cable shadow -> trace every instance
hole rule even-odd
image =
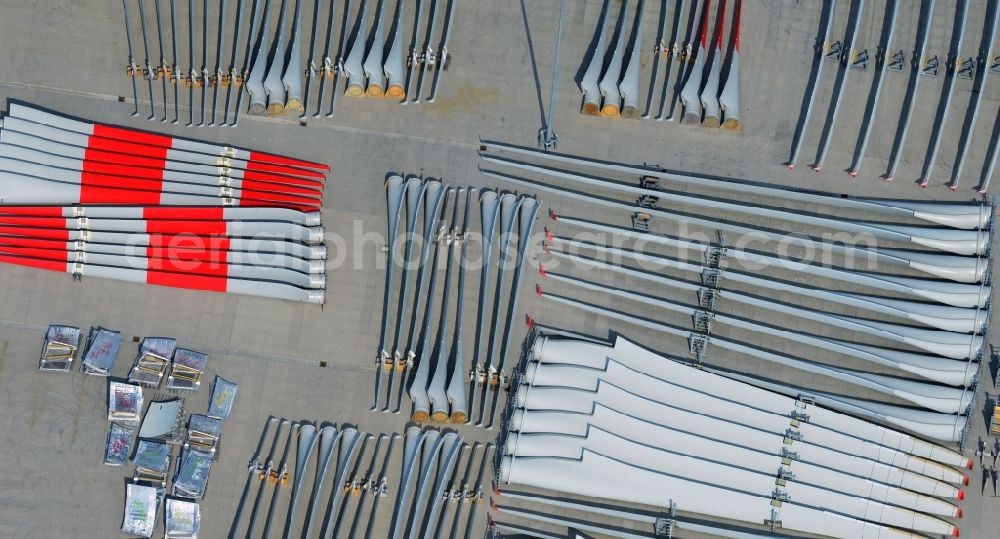
[[[524,0],[520,0],[520,5],[529,54],[535,88],[536,97],[539,111],[539,117],[541,125],[545,126],[545,113],[539,77],[532,38],[525,5]]]

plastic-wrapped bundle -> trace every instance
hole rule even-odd
[[[173,491],[175,495],[196,498],[204,497],[212,461],[212,455],[192,449],[185,449],[182,454],[181,462],[174,479]]]
[[[159,502],[159,497],[155,488],[136,484],[128,483],[126,487],[126,496],[123,521],[121,529],[124,533],[147,538],[151,537],[155,528]]]
[[[114,466],[121,466],[126,462],[131,446],[132,431],[117,424],[112,424],[109,428],[104,459],[104,464]]]
[[[143,403],[141,386],[112,381],[109,385],[108,420],[113,422],[136,426],[139,424]]]
[[[217,375],[214,381],[209,404],[208,416],[221,419],[227,419],[231,413],[232,407],[236,397],[238,385],[220,377]]]
[[[200,530],[200,506],[196,503],[188,501],[175,499],[168,499],[166,502],[165,521],[165,538],[169,539],[174,538],[196,539]]]
[[[81,365],[81,372],[85,374],[108,376],[112,368],[122,342],[121,333],[99,327],[91,329]]]

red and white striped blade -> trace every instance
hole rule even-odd
[[[0,200],[13,204],[59,204],[76,203],[89,204],[176,205],[210,205],[271,206],[291,208],[306,211],[319,211],[321,203],[315,198],[277,193],[235,190],[231,188],[196,185],[145,179],[132,179],[85,173],[8,159],[0,158]]]
[[[13,247],[51,251],[77,251],[89,253],[130,257],[165,258],[186,261],[196,260],[208,262],[222,258],[229,264],[249,266],[260,266],[286,268],[303,273],[326,273],[326,261],[304,259],[288,254],[251,251],[241,251],[230,247],[233,242],[230,238],[213,237],[201,242],[201,247],[189,246],[190,238],[174,236],[168,241],[147,245],[82,242],[0,235],[0,251]]]
[[[228,263],[228,253],[218,251],[206,260],[184,259],[174,256],[159,257],[142,255],[136,256],[125,256],[114,254],[92,253],[64,250],[60,251],[9,246],[0,246],[0,255],[18,256],[69,263],[82,263],[147,271],[152,270],[199,276],[208,276],[278,282],[306,289],[324,289],[326,281],[325,274],[309,274],[282,267],[235,264]]]
[[[241,160],[218,158],[176,150],[163,150],[159,148],[137,145],[113,146],[120,149],[135,149],[138,153],[122,152],[109,149],[108,141],[85,135],[65,131],[15,118],[6,118],[0,133],[0,142],[41,151],[52,154],[94,161],[205,174],[213,176],[224,170],[233,176],[251,176],[257,179],[275,182],[317,187],[321,189],[325,186],[325,175],[316,171],[295,169],[288,171],[266,164],[249,163]]]
[[[307,226],[315,226],[320,224],[320,214],[316,212],[304,212],[282,208],[255,208],[172,206],[0,206],[0,214],[13,215],[74,218],[79,217],[118,219],[195,220],[263,220],[295,223]]]
[[[17,228],[11,227],[0,232],[0,243],[10,245],[39,248],[44,248],[73,243],[75,249],[87,250],[90,245],[100,245],[103,250],[112,246],[126,246],[140,248],[148,247],[161,249],[165,248],[193,253],[216,250],[240,251],[264,258],[274,255],[281,255],[313,262],[320,262],[326,259],[326,245],[313,245],[289,241],[282,238],[233,238],[217,236],[196,236],[188,234],[157,234],[93,231]]]
[[[66,117],[20,103],[11,103],[9,109],[10,116],[60,128],[66,130],[110,139],[136,142],[146,145],[177,149],[210,155],[239,158],[264,163],[316,170],[330,170],[328,165],[288,157],[196,141],[103,124],[87,122]]]
[[[109,177],[126,184],[134,180],[149,180],[216,188],[223,186],[260,193],[291,194],[315,199],[317,204],[321,204],[322,191],[311,187],[277,184],[231,176],[212,176],[125,165],[102,163],[48,154],[40,151],[0,143],[0,158],[45,167],[64,170],[70,170],[96,177]],[[19,172],[9,161],[5,161],[8,170]]]
[[[276,281],[242,279],[216,275],[206,275],[172,271],[155,268],[146,270],[115,266],[105,266],[87,263],[77,263],[16,255],[0,254],[0,263],[5,263],[66,273],[73,273],[123,281],[187,289],[232,293],[287,300],[322,304],[325,300],[325,292],[321,289],[308,289]]]
[[[304,185],[298,181],[285,183],[279,177],[249,172],[249,178],[240,170],[222,170],[217,166],[212,174],[200,172],[177,171],[166,168],[165,161],[155,166],[138,166],[132,163],[132,159],[127,159],[127,164],[121,159],[114,161],[109,158],[102,160],[94,159],[92,154],[99,153],[78,149],[79,155],[63,155],[0,141],[0,157],[20,160],[32,163],[117,176],[165,180],[204,185],[228,185],[238,188],[252,188],[256,190],[301,194],[316,197],[322,197],[322,189],[313,185]],[[146,159],[152,164],[157,164],[156,160]]]
[[[234,266],[257,266],[263,268],[279,268],[291,270],[307,275],[325,273],[325,262],[318,260],[306,260],[288,255],[251,253],[228,249],[229,238],[220,238],[213,242],[213,248],[197,249],[167,245],[145,246],[109,244],[96,244],[43,239],[0,236],[0,253],[29,255],[39,258],[58,258],[59,254],[67,252],[83,253],[84,260],[93,263],[102,263],[97,256],[114,256],[132,259],[146,258],[153,259],[167,259],[182,264],[200,263],[205,264],[218,264],[222,263]],[[44,253],[56,253],[51,255]]]
[[[271,238],[279,237],[306,243],[320,243],[323,238],[323,227],[306,227],[295,223],[262,221],[186,220],[109,219],[105,218],[86,218],[86,220],[74,218],[11,215],[0,215],[0,234],[8,227],[35,229],[90,230],[158,234],[183,234],[201,236],[254,237],[259,235]]]

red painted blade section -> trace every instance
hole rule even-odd
[[[222,248],[229,249],[229,238],[220,236],[197,236],[189,234],[151,234],[149,237],[149,247],[157,249],[161,251],[178,251],[182,250],[199,251],[204,251],[217,250]]]
[[[172,168],[167,165],[166,152],[160,152],[158,148],[140,147],[142,154],[113,151],[107,148],[120,146],[124,149],[130,149],[134,147],[123,142],[90,137],[96,143],[85,149],[85,159],[90,162],[119,167],[130,172],[113,172],[118,174],[129,175],[141,175],[133,170],[139,168],[153,169],[158,171]],[[286,168],[277,166],[273,167],[259,165],[255,163],[247,163],[247,168],[243,169],[232,167],[244,171],[244,177],[250,177],[279,184],[289,184],[310,186],[322,189],[326,185],[319,180],[304,178],[300,175],[306,175],[312,178],[316,177],[325,179],[325,176],[309,171],[297,171],[292,174],[284,174]],[[270,173],[262,171],[271,168],[276,169]]]
[[[68,259],[65,248],[59,251],[42,248],[37,248],[16,246],[0,245],[0,254],[21,256],[45,260],[53,260],[60,261],[64,264],[68,263]]]
[[[57,240],[64,242],[69,241],[70,236],[69,231],[65,229],[38,228],[12,227],[0,227],[0,235],[24,237],[30,237]]]
[[[92,182],[85,189],[81,188],[80,203],[85,204],[137,205],[155,205],[160,203],[160,191],[145,191],[124,189],[99,185]]]
[[[169,148],[173,146],[173,138],[168,136],[153,134],[125,128],[121,128],[97,123],[93,123],[93,135],[111,139],[132,141],[139,144]]]
[[[246,206],[243,202],[252,200],[259,201],[284,202],[312,208],[310,211],[317,211],[321,205],[320,201],[311,198],[292,195],[285,195],[278,193],[272,193],[270,192],[262,193],[254,191],[244,191],[240,199],[240,206]]]
[[[89,136],[87,150],[96,150],[121,154],[125,154],[141,156],[165,161],[167,154],[167,148],[145,145],[126,141],[94,136]]]
[[[86,159],[91,161],[110,164],[118,164],[122,166],[127,166],[131,168],[140,167],[157,169],[165,162],[160,158],[134,154],[122,153],[118,153],[106,150],[89,147],[86,150]],[[127,165],[122,164],[127,161]]]
[[[726,4],[726,0],[720,0],[720,5],[716,23],[716,45],[721,51],[723,30],[723,25],[725,18]]]
[[[107,181],[108,176],[90,173],[85,171],[81,176],[80,204],[118,204],[141,205],[156,205],[161,202],[161,181],[135,179],[127,184],[117,181]]]
[[[147,284],[206,291],[223,292],[227,292],[227,279],[224,277],[197,275],[188,273],[177,273],[165,271],[153,270],[147,271]]]
[[[742,0],[736,0],[736,5],[734,15],[735,22],[734,43],[734,50],[738,53],[740,49],[740,28],[741,22]]]
[[[63,206],[0,206],[0,213],[10,215],[36,216],[45,217],[63,217]]]
[[[0,225],[6,226],[25,227],[57,228],[66,229],[66,219],[61,217],[16,216],[6,215],[0,215]]]
[[[145,229],[147,233],[156,234],[188,234],[201,236],[222,235],[226,235],[227,231],[227,223],[224,221],[203,221],[181,220],[154,220],[145,222]]]
[[[325,189],[325,184],[318,180],[287,176],[276,173],[264,172],[257,170],[252,170],[250,167],[255,163],[248,163],[248,168],[243,171],[243,179],[246,180],[250,179],[280,184],[288,184],[306,186],[321,190]]]
[[[330,167],[324,164],[275,155],[262,152],[251,151],[251,161],[288,165],[303,168],[329,171]]]
[[[96,174],[122,176],[132,178],[136,178],[158,180],[162,180],[163,176],[163,168],[142,167],[122,164],[114,164],[89,160],[83,162],[84,169]]]
[[[321,197],[322,193],[312,188],[287,185],[278,185],[270,182],[253,180],[244,178],[242,181],[242,188],[244,191],[249,190],[264,192],[277,192],[289,194],[300,194],[312,197]]]
[[[67,241],[63,240],[46,239],[18,236],[10,236],[0,235],[0,245],[44,249],[53,250],[66,248]]]
[[[66,273],[69,265],[65,262],[49,260],[28,258],[24,257],[0,255],[0,262],[46,270],[61,272]]]
[[[256,161],[247,161],[247,170],[253,170],[277,173],[287,175],[318,179],[326,179],[325,174],[316,171],[285,166],[278,164],[268,163],[264,163]]]

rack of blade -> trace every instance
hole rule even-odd
[[[385,183],[389,213],[390,263],[387,268],[381,337],[376,351],[375,396],[372,410],[399,413],[403,394],[407,391],[413,402],[411,418],[415,422],[470,423],[477,401],[479,409],[477,424],[492,428],[500,393],[506,384],[505,360],[512,336],[512,323],[518,311],[517,300],[539,202],[534,198],[486,189],[445,187],[440,181],[411,177],[404,183],[402,176],[394,175]],[[484,258],[479,273],[479,295],[471,363],[466,364],[462,323],[467,259],[466,248],[471,219],[478,198]],[[457,308],[449,305],[453,287],[452,272],[458,261]],[[443,292],[438,290],[438,270],[444,270]],[[384,402],[381,398],[383,370],[387,378]],[[398,254],[408,263],[396,270]],[[398,390],[393,391],[394,374],[400,378]],[[494,391],[491,405],[486,402],[490,389]],[[452,332],[447,325],[449,320],[457,321]],[[397,270],[402,283],[394,285]],[[394,316],[390,307],[396,305]]]
[[[223,0],[212,10],[208,2],[169,0],[169,9],[158,0],[122,0],[129,59],[124,69],[133,86],[134,117],[139,114],[138,80],[147,81],[150,120],[168,121],[171,93],[173,97],[173,124],[180,122],[180,84],[188,86],[189,127],[220,126],[237,127],[245,90],[250,98],[249,113],[274,115],[294,111],[303,123],[310,114],[310,90],[314,79],[321,79],[313,117],[334,116],[339,80],[344,77],[344,95],[397,98],[403,104],[435,101],[444,73],[452,61],[449,45],[459,0],[419,0],[411,16],[406,15],[407,0],[363,0],[353,8],[350,1],[298,0],[238,0],[234,14],[227,0]],[[185,44],[178,29],[178,5],[187,11],[187,67],[178,67]],[[132,39],[136,26],[142,34],[142,62],[138,62]],[[233,87],[238,93],[232,117],[229,112]],[[326,81],[332,80],[332,93],[324,98]],[[151,45],[154,38],[159,47],[158,63]],[[339,33],[339,48],[334,50],[334,35]],[[158,98],[162,97],[162,116],[157,110]],[[210,47],[214,52],[215,66],[210,64]],[[195,108],[200,109],[200,121],[195,123]],[[214,44],[211,48],[209,37],[215,27]],[[325,27],[325,49],[319,47]],[[222,108],[222,119],[216,124],[218,108]],[[161,86],[161,96],[155,95],[154,86]],[[224,88],[225,99],[219,100],[220,87]],[[424,96],[424,87],[429,81],[430,89]],[[279,17],[272,29],[272,17]],[[201,65],[194,64],[200,53]],[[295,10],[289,18],[289,6]],[[225,37],[232,34],[231,44]],[[202,89],[196,98],[195,89]]]

